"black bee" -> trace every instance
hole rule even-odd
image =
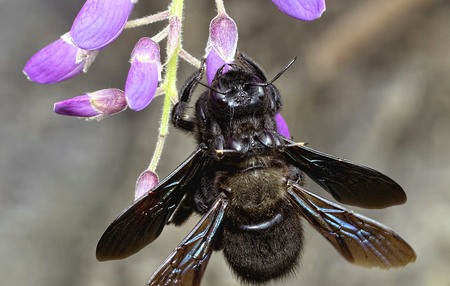
[[[382,208],[405,203],[406,195],[400,186],[390,178],[370,168],[316,151],[282,136],[278,133],[275,118],[281,107],[281,97],[273,83],[289,66],[269,82],[261,68],[245,54],[237,53],[238,64],[232,64],[229,71],[218,70],[212,83],[196,102],[194,115],[191,119],[186,113],[193,92],[203,76],[204,66],[191,76],[182,88],[179,101],[173,109],[172,122],[175,127],[195,135],[199,147],[179,167],[122,213],[108,228],[99,241],[96,254],[99,261],[122,259],[136,253],[158,237],[167,223],[182,225],[194,211],[203,216],[195,227],[168,257],[150,279],[147,285],[200,285],[200,281],[213,250],[222,250],[232,270],[244,282],[256,284],[284,277],[292,272],[298,264],[303,246],[302,216],[334,246],[341,255],[350,262],[364,267],[397,268],[415,261],[416,256],[412,248],[401,238],[386,226],[322,198],[303,188],[303,172],[332,195],[338,202],[366,208]]]

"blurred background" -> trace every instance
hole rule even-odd
[[[268,0],[227,0],[225,4],[229,15],[236,21],[239,29],[239,48],[255,59],[266,71],[270,79],[297,55],[299,59],[276,83],[284,99],[283,115],[289,125],[294,140],[308,142],[312,148],[367,165],[388,175],[399,183],[408,195],[408,204],[381,210],[352,209],[389,226],[405,239],[417,252],[417,262],[402,269],[386,271],[356,267],[342,259],[331,245],[305,222],[306,244],[302,265],[296,276],[270,285],[450,285],[450,101],[450,2],[442,0],[353,0],[329,1],[321,19],[311,22],[301,22],[283,14]],[[2,285],[144,285],[162,261],[185,236],[199,218],[194,217],[182,228],[166,227],[160,238],[137,254],[122,261],[98,262],[95,258],[95,245],[106,228],[133,200],[135,180],[150,162],[156,141],[162,98],[156,98],[149,107],[139,113],[129,110],[99,122],[90,122],[57,115],[52,112],[53,103],[92,91],[112,87],[123,89],[129,66],[128,59],[134,45],[141,36],[154,36],[167,23],[159,23],[127,31],[100,53],[90,71],[65,82],[44,86],[28,81],[21,71],[30,57],[68,31],[84,1],[52,0],[1,0],[0,5],[0,279]],[[216,15],[214,1],[186,1],[183,47],[199,59],[203,56],[210,20]],[[180,164],[195,148],[193,141],[172,128],[157,171],[161,179]],[[214,253],[201,285],[239,285],[225,263],[221,253]],[[141,1],[135,7],[132,19],[167,9],[168,1]],[[196,69],[181,60],[178,87]],[[309,189],[327,198],[332,198],[309,180]]]

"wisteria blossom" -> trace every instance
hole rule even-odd
[[[124,92],[117,89],[105,89],[75,97],[70,99],[55,103],[54,108],[55,113],[62,115],[70,116],[83,117],[89,119],[93,119],[100,120],[108,116],[121,112],[127,108]]]
[[[160,80],[162,67],[160,60],[160,50],[158,44],[149,38],[142,38],[136,45],[131,54],[131,67],[129,71],[125,87],[125,95],[130,108],[137,111],[141,110],[148,106],[153,98],[158,85],[158,81]]]
[[[70,36],[66,33],[59,39],[41,50],[30,59],[25,66],[23,71],[29,79],[41,84],[50,84],[66,80],[75,76],[83,71],[86,72],[98,53],[98,50],[88,51],[76,47],[70,40]]]
[[[88,50],[93,50],[103,48],[118,37],[123,30],[134,5],[131,0],[87,0],[73,23],[70,33],[74,43],[77,47]]]
[[[206,68],[207,82],[210,84],[214,78],[216,71],[224,65],[233,63],[237,48],[238,34],[236,23],[224,12],[220,13],[211,21],[210,27],[210,31],[206,49],[205,52],[206,64],[207,70]],[[225,66],[223,72],[228,70],[227,66]]]
[[[279,9],[285,14],[297,19],[305,21],[311,21],[316,19],[320,17],[326,9],[325,0],[272,0],[273,3],[278,6]]]

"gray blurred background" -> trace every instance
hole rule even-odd
[[[268,0],[230,0],[225,3],[228,12],[239,27],[239,47],[264,67],[269,77],[275,76],[295,55],[299,59],[276,83],[284,98],[283,115],[295,140],[307,142],[312,148],[367,165],[389,175],[404,188],[408,196],[408,204],[381,210],[354,210],[388,225],[412,245],[418,256],[417,262],[402,269],[386,271],[356,267],[346,262],[325,239],[305,223],[307,245],[301,268],[294,277],[272,285],[450,285],[450,2],[442,0],[354,0],[327,1],[327,9],[321,19],[313,22],[301,22],[284,15]],[[139,37],[155,35],[166,23],[160,23],[124,32],[118,39],[102,51],[88,73],[58,84],[45,86],[27,81],[21,70],[32,55],[67,31],[85,1],[53,0],[0,0],[0,285],[143,285],[163,260],[185,236],[199,218],[194,216],[183,228],[167,227],[159,239],[136,255],[121,261],[99,263],[95,258],[95,247],[100,236],[117,215],[132,202],[135,180],[148,165],[156,142],[162,97],[140,112],[127,111],[99,122],[91,122],[55,115],[52,110],[53,103],[92,91],[110,87],[124,88],[130,53]],[[199,59],[203,56],[210,21],[215,15],[214,0],[186,1],[183,47]],[[163,178],[194,150],[193,140],[172,129],[157,171]],[[201,285],[240,285],[230,272],[220,253],[214,253]],[[168,1],[141,1],[136,5],[131,19],[165,10]],[[181,60],[178,87],[196,69]],[[329,195],[309,181],[308,188],[329,199]]]

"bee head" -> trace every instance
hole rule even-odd
[[[268,97],[266,87],[258,85],[262,82],[256,77],[250,73],[239,69],[233,69],[225,73],[221,73],[216,76],[211,84],[210,95],[210,99],[211,103],[215,108],[220,109],[233,110],[236,115],[236,113],[244,115],[249,112],[252,113],[264,113],[267,111],[268,103]]]
[[[217,114],[228,115],[233,113],[233,117],[250,115],[255,114],[266,114],[270,105],[269,93],[264,83],[253,74],[244,70],[240,67],[236,65],[232,65],[232,69],[223,74],[221,69],[219,69],[214,79],[209,87],[209,94],[208,99],[211,109]]]
[[[265,78],[262,80],[256,75],[258,70],[247,69],[235,64],[226,64],[219,68],[216,73],[211,85],[204,84],[199,81],[197,82],[209,89],[207,99],[212,112],[217,118],[221,119],[234,118],[244,116],[264,115],[271,112],[275,114],[279,108],[274,98],[274,93],[278,93],[277,89],[271,84],[277,79],[289,68],[296,59],[295,57],[288,65],[271,80],[267,82]],[[227,65],[231,68],[226,72],[222,72]],[[262,76],[265,76],[261,70]]]

